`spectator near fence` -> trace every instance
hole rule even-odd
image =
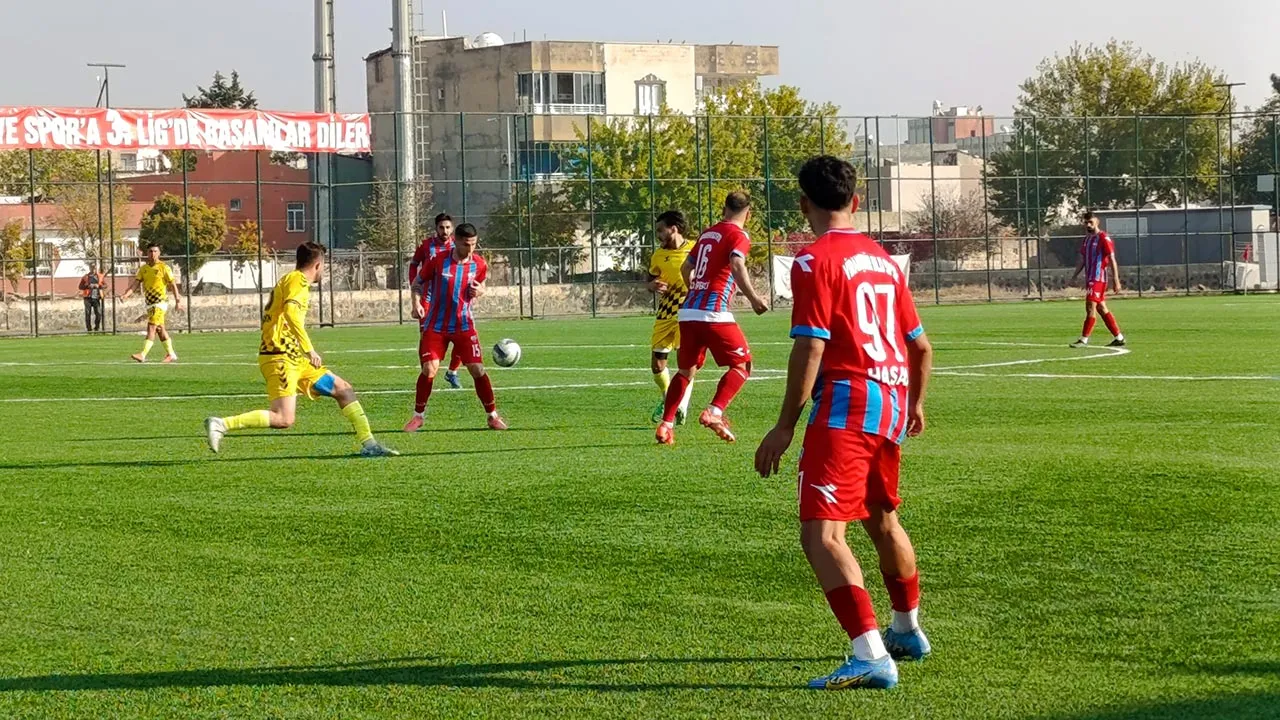
[[[92,264],[89,271],[79,280],[79,289],[83,297],[86,332],[100,332],[103,328],[103,294],[106,281],[105,275],[101,273],[97,264]]]

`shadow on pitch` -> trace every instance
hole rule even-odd
[[[302,437],[352,437],[352,430],[317,431],[272,430],[261,429],[252,431],[243,431],[229,437],[235,442],[248,441],[279,441],[285,438]],[[145,442],[167,440],[203,440],[205,436],[201,433],[186,433],[184,434],[110,436],[101,436],[67,439],[60,439],[59,442],[88,444],[99,443]],[[494,432],[486,427],[428,427],[421,435],[441,433],[466,432]],[[402,434],[399,426],[373,429],[378,437],[395,438]],[[504,432],[511,435],[538,432],[556,428],[541,427],[519,427],[511,428]]]
[[[640,671],[660,667],[780,664],[796,665],[830,661],[836,658],[678,658],[566,660],[507,663],[452,664],[433,657],[411,657],[331,665],[289,666],[107,674],[49,675],[0,679],[0,692],[37,691],[85,691],[248,686],[316,686],[349,687],[398,685],[428,687],[481,687],[556,690],[586,690],[598,692],[628,692],[693,689],[738,690],[803,690],[802,682],[789,684],[690,682],[605,682],[594,678],[601,669],[607,672],[629,667]]]
[[[126,468],[141,467],[164,468],[206,465],[211,462],[222,463],[260,463],[266,461],[305,461],[318,462],[345,461],[360,457],[358,453],[351,453],[324,455],[277,455],[237,457],[216,456],[210,453],[197,458],[173,459],[141,459],[137,460],[16,463],[0,463],[0,470],[51,470],[89,468]],[[450,449],[419,451],[409,451],[401,448],[401,458],[430,457],[481,456],[544,451],[588,450],[635,447],[634,443],[600,443],[594,444],[507,447],[484,449]],[[372,462],[396,462],[396,458],[368,459]],[[340,434],[350,437],[350,432]]]
[[[1225,693],[1208,696],[1144,704],[1131,704],[1095,709],[1073,714],[1058,714],[1045,716],[1045,720],[1220,720],[1228,718],[1236,720],[1275,718],[1280,707],[1280,692],[1255,691],[1251,692]]]

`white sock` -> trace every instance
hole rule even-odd
[[[716,406],[712,405],[708,407],[714,416],[719,417],[723,416],[723,410]]]
[[[495,410],[490,412],[489,411],[488,415],[490,418],[494,418],[498,417],[498,412]]]
[[[1088,337],[1084,337],[1082,336],[1078,341],[1082,344],[1086,344],[1086,346],[1089,342],[1089,338]]]
[[[914,631],[919,628],[918,617],[918,608],[914,608],[907,612],[903,612],[893,611],[892,628],[896,633],[909,633]]]
[[[673,423],[664,421],[660,423],[660,426],[664,427],[669,428],[669,429],[673,427]]]
[[[414,416],[421,419],[425,417],[425,411],[421,412],[414,411]]]
[[[1125,334],[1121,333],[1116,336],[1116,339],[1120,341],[1124,341],[1124,335]]]
[[[852,640],[852,653],[858,660],[871,661],[884,657],[888,654],[878,629],[873,629]]]

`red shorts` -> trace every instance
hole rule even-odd
[[[451,333],[442,333],[431,330],[425,330],[420,334],[419,353],[421,361],[425,363],[429,360],[442,361],[445,357],[445,353],[448,345],[452,343],[454,355],[460,358],[463,364],[469,365],[483,363],[482,351],[477,333],[473,330]]]
[[[819,519],[847,522],[864,520],[870,516],[869,506],[878,506],[887,510],[896,510],[901,501],[898,495],[900,460],[900,446],[886,438],[857,431],[841,430],[814,424],[807,429],[799,462],[798,493],[800,522]]]
[[[1097,303],[1105,302],[1105,297],[1107,286],[1107,282],[1090,282],[1087,286],[1087,298],[1088,302]]]
[[[716,323],[697,321],[681,321],[679,325],[680,329],[680,343],[677,355],[678,368],[702,368],[708,349],[718,366],[725,367],[751,362],[752,357],[747,341],[739,326],[733,322]]]

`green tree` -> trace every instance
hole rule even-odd
[[[553,269],[555,282],[565,282],[576,266],[587,257],[589,249],[578,242],[580,216],[576,214],[563,189],[552,185],[540,185],[535,191],[523,186],[516,186],[510,198],[492,210],[482,238],[486,253],[506,258],[509,263],[520,267],[528,261],[533,267]]]
[[[1275,183],[1268,189],[1258,190],[1258,176],[1280,174],[1280,74],[1272,74],[1270,78],[1273,93],[1264,104],[1248,121],[1245,129],[1237,142],[1237,170],[1236,201],[1243,204],[1258,204],[1271,205],[1277,201]]]
[[[3,261],[3,279],[8,281],[8,289],[0,282],[0,300],[7,300],[7,294],[19,292],[19,284],[25,277],[27,270],[27,264],[34,257],[30,234],[25,232],[21,220],[12,220],[0,227],[0,261]]]
[[[235,240],[230,248],[232,255],[232,265],[235,272],[240,272],[247,268],[254,279],[255,286],[261,291],[262,287],[258,261],[260,251],[265,260],[272,262],[276,259],[274,250],[268,246],[262,245],[262,232],[255,220],[246,220],[234,229]]]
[[[32,154],[35,171],[35,183],[34,194],[37,201],[48,199],[57,189],[60,183],[96,183],[98,176],[98,154],[92,151],[74,150],[34,150]],[[26,150],[0,151],[0,195],[28,197],[32,195],[28,155]],[[105,179],[106,163],[104,154],[102,169]]]
[[[1224,79],[1219,71],[1196,60],[1170,66],[1132,45],[1112,40],[1102,47],[1074,45],[1067,54],[1046,59],[1020,87],[1012,143],[992,156],[987,168],[992,212],[1003,221],[1025,227],[1037,221],[1047,223],[1061,208],[1073,213],[1088,206],[1099,208],[1131,207],[1149,202],[1181,203],[1183,197],[1208,198],[1217,187],[1215,176],[1220,153],[1225,151],[1225,124],[1213,116],[1226,110],[1226,94],[1215,85]]]
[[[258,103],[252,91],[246,91],[242,85],[237,71],[233,70],[229,79],[219,71],[215,71],[211,85],[207,87],[197,86],[197,93],[191,96],[183,94],[184,107],[202,109],[257,109]]]
[[[183,198],[164,192],[155,201],[152,208],[142,217],[139,239],[142,245],[158,244],[164,256],[177,258],[186,277],[193,278],[196,271],[217,251],[222,247],[227,231],[226,213],[223,207],[210,207],[201,197],[189,197],[184,205]],[[191,256],[189,262],[186,256],[188,248],[186,230],[189,213],[189,219]]]
[[[591,121],[589,144],[585,126],[578,127],[578,147],[568,152],[566,196],[571,206],[584,216],[593,212],[595,233],[602,243],[652,247],[652,217],[671,208],[682,209],[695,225],[713,222],[727,193],[743,188],[752,194],[756,208],[747,230],[758,240],[805,229],[793,175],[805,159],[823,153],[849,157],[853,150],[834,105],[805,101],[794,86],[766,89],[750,82],[720,90],[704,98],[704,114],[696,117],[677,114],[666,108],[653,117]],[[751,255],[755,265],[762,261],[764,249]]]
[[[194,109],[257,109],[258,103],[253,91],[247,91],[242,85],[237,71],[233,70],[229,79],[219,71],[215,71],[211,85],[207,87],[198,86],[194,95],[182,95],[184,107]],[[165,153],[169,159],[174,172],[182,172],[184,165],[188,172],[195,170],[198,162],[197,153],[172,150]],[[287,158],[278,162],[274,152],[271,161],[277,164],[287,164]]]
[[[418,180],[406,188],[397,204],[397,184],[393,182],[377,182],[369,194],[361,203],[360,211],[355,223],[355,235],[357,242],[372,250],[394,250],[398,248],[405,254],[411,253],[423,237],[435,231],[429,211],[432,197],[432,185],[424,180]]]
[[[68,248],[72,257],[84,258],[89,262],[101,261],[111,253],[108,237],[112,243],[122,239],[124,230],[128,224],[132,189],[126,185],[115,185],[110,194],[103,187],[100,197],[97,185],[76,184],[55,186],[51,199],[56,206],[53,222],[64,238],[69,241]]]

